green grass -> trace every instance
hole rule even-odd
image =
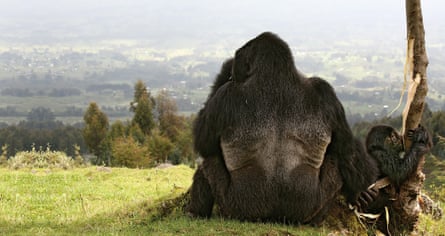
[[[161,217],[157,210],[163,200],[174,198],[187,190],[191,184],[194,170],[184,166],[178,166],[166,169],[154,169],[144,170],[120,168],[113,168],[111,172],[100,171],[94,167],[76,169],[68,171],[58,170],[28,170],[14,171],[6,169],[0,169],[0,235],[51,235],[56,234],[67,235],[74,234],[97,235],[197,235],[249,235],[253,234],[282,235],[288,232],[292,234],[323,235],[325,231],[309,228],[297,228],[285,225],[275,224],[241,223],[237,221],[226,220],[216,217],[210,220],[201,220],[191,219],[179,211],[174,212],[165,217]]]
[[[192,169],[182,166],[166,170],[153,169],[149,170],[114,169],[110,172],[99,171],[94,167],[69,171],[56,171],[48,172],[44,170],[34,171],[13,171],[2,169],[0,175],[0,233],[21,233],[25,234],[39,232],[63,232],[67,233],[82,232],[90,233],[99,232],[112,232],[127,228],[131,225],[130,217],[121,218],[121,214],[134,214],[130,211],[139,211],[142,204],[153,204],[163,198],[172,196],[187,189],[191,182]]]
[[[166,169],[136,169],[114,168],[109,172],[93,167],[83,168],[66,171],[60,170],[47,170],[43,169],[14,171],[7,169],[0,169],[0,235],[70,235],[74,234],[89,235],[326,235],[334,231],[323,227],[317,228],[306,226],[301,226],[267,223],[250,223],[224,219],[214,216],[210,220],[198,219],[192,219],[176,208],[167,206],[175,206],[167,199],[173,199],[179,196],[187,190],[191,184],[194,170],[184,166],[177,166]],[[444,232],[444,220],[439,221],[433,221],[427,216],[422,218],[422,231],[431,232]]]

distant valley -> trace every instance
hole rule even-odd
[[[223,61],[233,55],[236,47],[222,44],[203,44],[199,47],[181,48],[153,48],[147,43],[131,40],[111,40],[88,44],[50,45],[34,44],[20,45],[0,44],[0,79],[2,83],[0,91],[0,121],[8,123],[23,119],[32,108],[40,106],[50,108],[58,119],[70,123],[81,121],[83,113],[89,102],[96,101],[112,119],[126,119],[131,115],[128,110],[133,94],[133,84],[139,79],[144,80],[153,95],[160,90],[168,90],[170,95],[176,100],[180,112],[188,114],[198,111],[205,100],[214,77]],[[397,105],[403,84],[404,45],[391,45],[392,51],[387,51],[388,45],[377,47],[373,42],[363,42],[358,41],[335,42],[322,48],[308,44],[304,47],[291,44],[297,67],[308,76],[316,75],[326,79],[334,86],[338,95],[344,104],[348,115],[370,120],[383,117]],[[428,49],[430,61],[428,76],[430,88],[428,96],[428,102],[431,110],[445,110],[445,105],[442,101],[445,92],[445,45],[435,44]]]

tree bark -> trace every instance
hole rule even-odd
[[[403,112],[403,122],[402,133],[404,137],[405,150],[409,150],[411,143],[407,136],[409,130],[417,128],[420,123],[425,103],[425,99],[428,89],[426,72],[428,61],[425,46],[425,33],[423,23],[420,0],[406,0],[407,42],[408,42],[407,59],[407,65],[408,71],[405,70],[405,76],[408,76],[410,85],[409,86],[406,106]],[[419,214],[421,210],[419,203],[420,191],[423,186],[425,176],[422,172],[424,161],[425,161],[423,156],[415,173],[402,184],[398,193],[394,190],[394,198],[396,199],[390,207],[392,214],[390,217],[389,227],[392,234],[408,233],[416,230]]]
[[[420,124],[425,102],[425,98],[428,90],[427,83],[426,68],[427,70],[428,60],[425,47],[425,34],[420,0],[406,0],[406,13],[407,27],[408,53],[407,57],[412,57],[409,59],[408,77],[409,75],[411,85],[408,92],[408,98],[412,94],[412,101],[407,101],[407,102],[404,112],[404,127],[401,129],[404,136],[406,148],[409,148],[411,144],[407,137],[407,130],[414,129]],[[411,51],[410,47],[412,47],[412,53]]]

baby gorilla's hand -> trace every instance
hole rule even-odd
[[[423,126],[419,125],[416,129],[408,131],[408,137],[413,143],[412,148],[416,148],[419,153],[425,154],[429,152],[432,146],[432,142],[431,137],[429,133]]]

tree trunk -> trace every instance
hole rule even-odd
[[[402,132],[405,138],[406,148],[409,148],[411,144],[406,136],[407,134],[406,130],[415,129],[419,125],[423,111],[425,102],[425,98],[428,90],[426,76],[426,69],[428,64],[428,60],[425,47],[425,33],[423,23],[420,0],[406,0],[407,37],[408,41],[408,71],[408,75],[410,78],[410,85],[408,93],[408,98],[412,97],[412,100],[408,99],[406,106],[403,113],[404,126]]]
[[[409,150],[411,146],[411,142],[407,137],[407,131],[417,128],[420,123],[424,107],[427,90],[426,70],[428,63],[425,46],[425,33],[423,23],[420,0],[406,0],[407,38],[408,42],[407,59],[407,64],[405,70],[405,76],[409,76],[409,85],[407,102],[403,114],[403,122],[402,133],[404,137],[405,150]],[[423,156],[415,173],[401,185],[399,193],[394,192],[394,198],[396,199],[390,207],[392,214],[389,220],[389,226],[391,233],[404,234],[416,230],[419,214],[421,210],[419,203],[420,191],[423,186],[425,177],[422,172],[424,161],[425,161]]]

